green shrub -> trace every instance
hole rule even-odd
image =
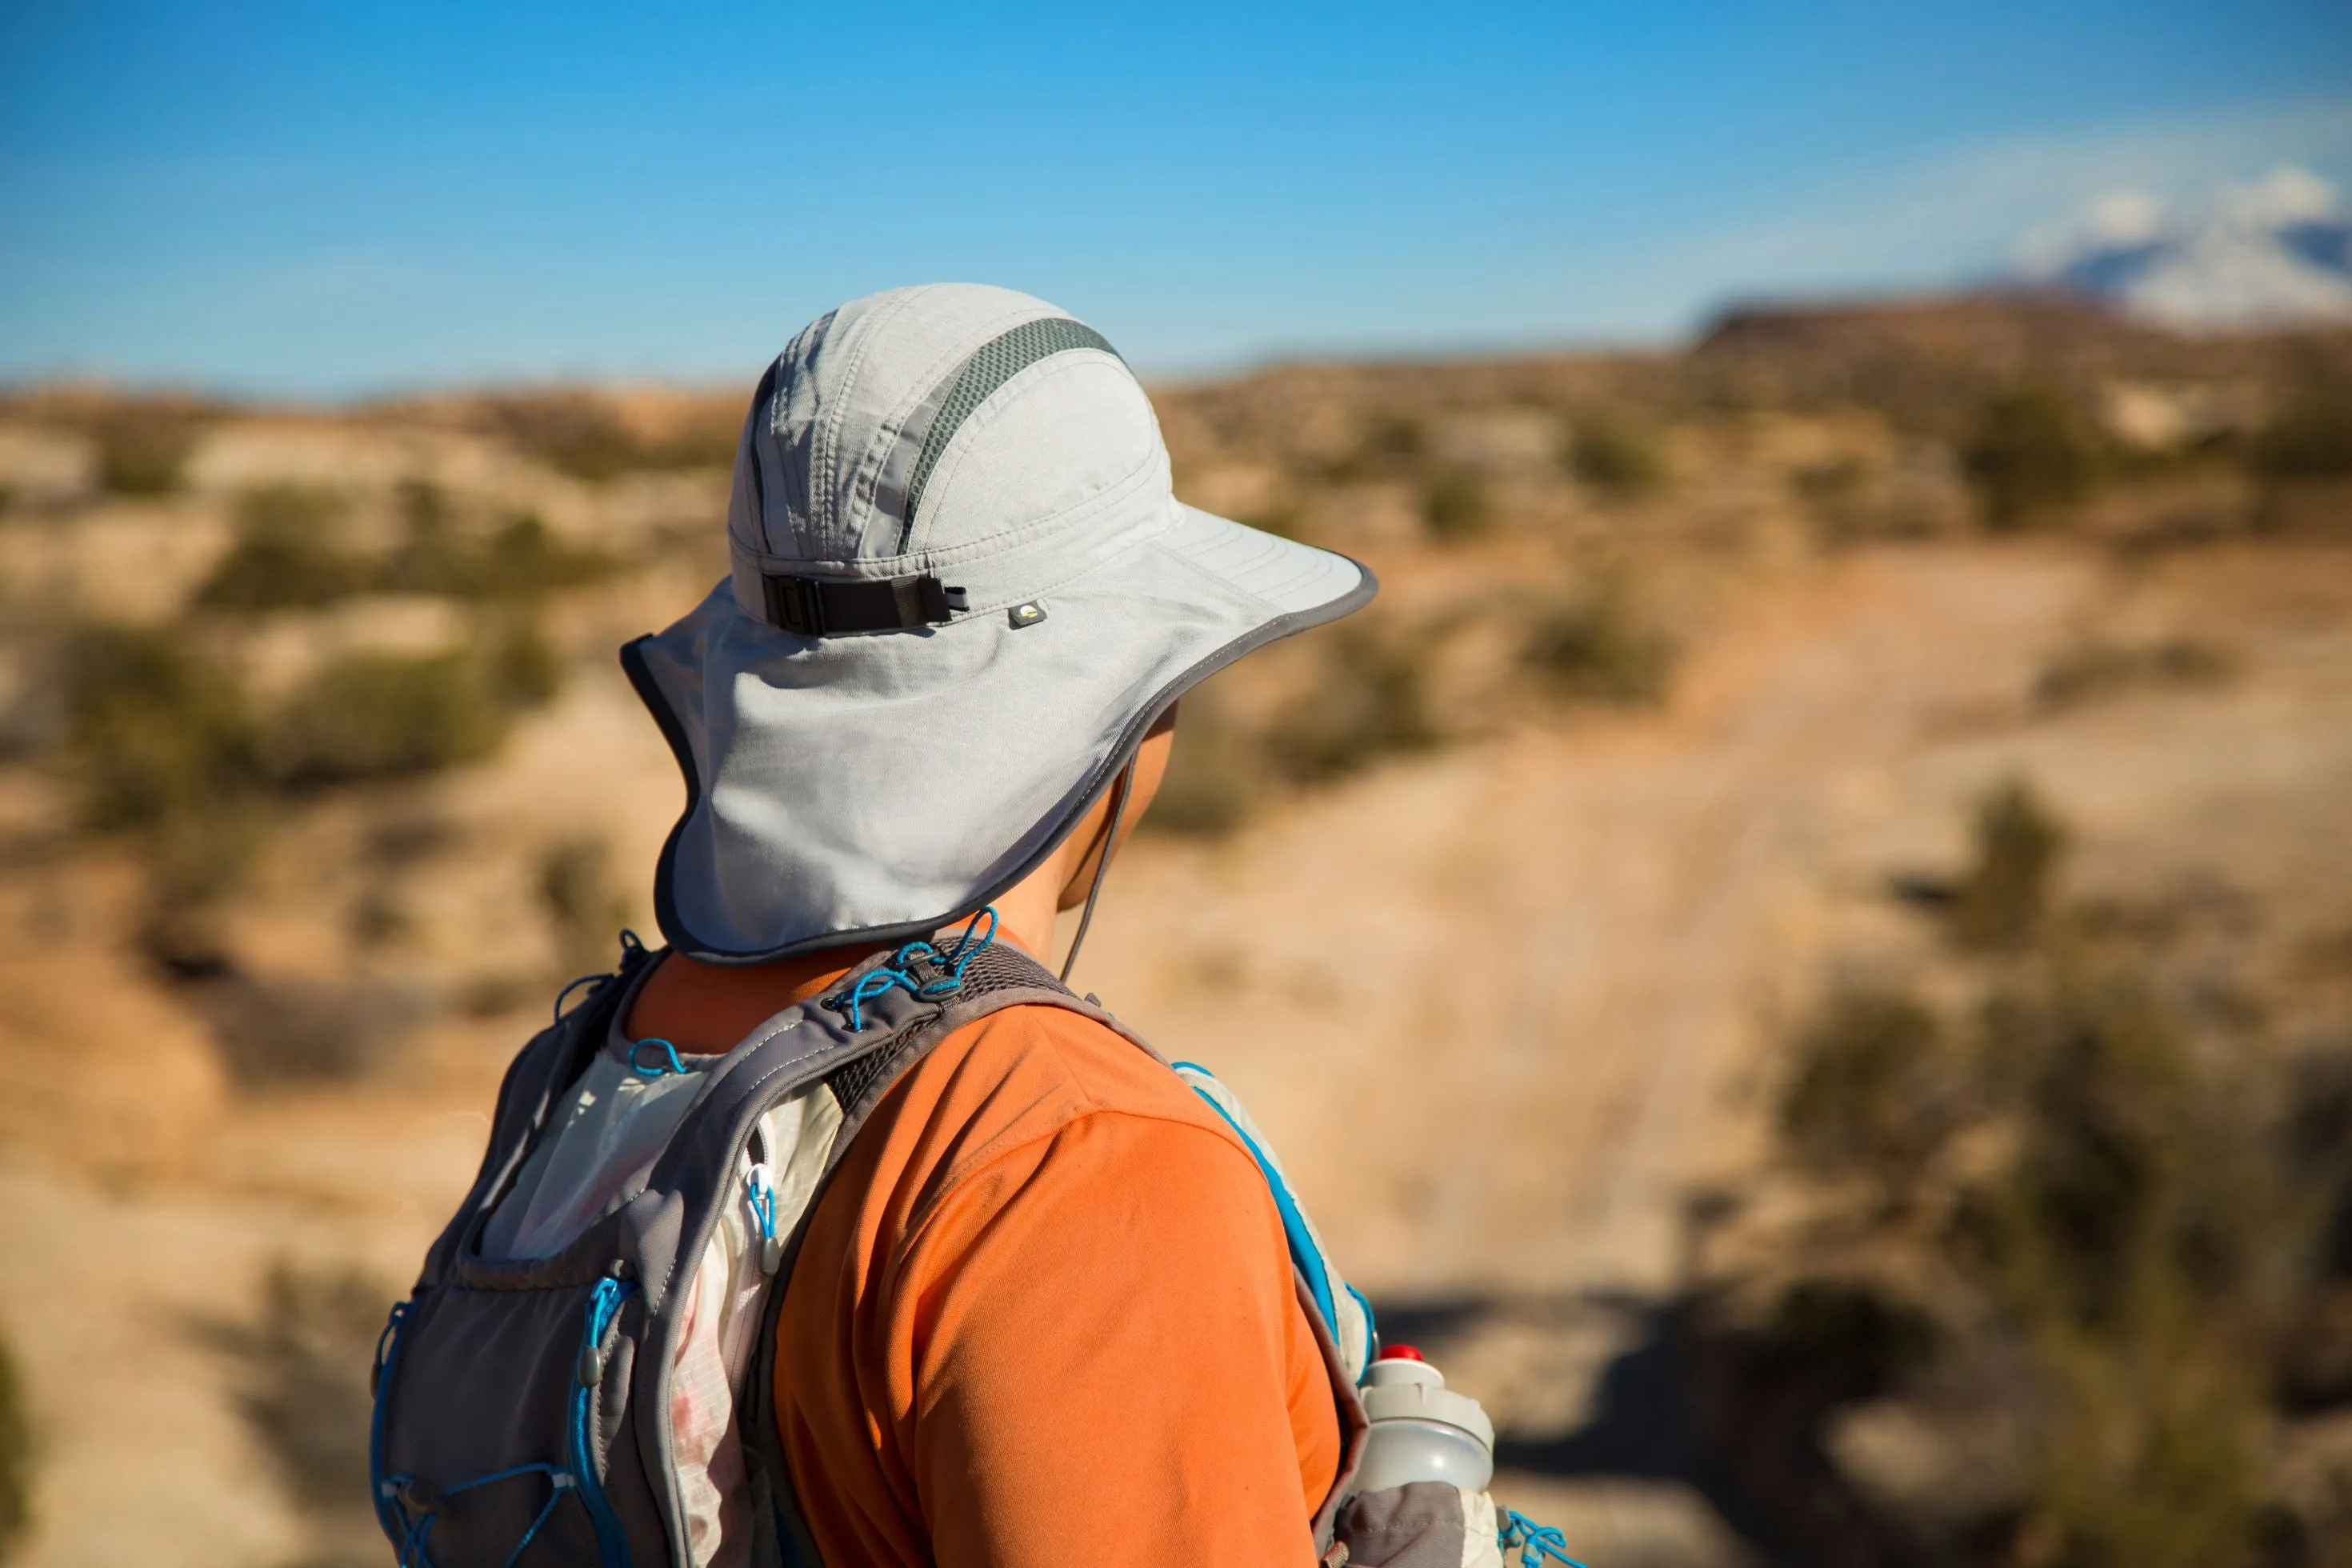
[[[2018,530],[2091,495],[2102,476],[2105,453],[2091,426],[2069,400],[2049,388],[2025,385],[1992,398],[1981,410],[1961,452],[1964,469],[1976,489],[1986,526],[1998,532]]]
[[[695,411],[665,431],[642,436],[608,399],[585,391],[512,395],[487,400],[480,411],[490,428],[530,455],[575,477],[597,483],[631,470],[720,467],[732,463],[740,429],[740,411],[727,406]]]
[[[1963,946],[1986,951],[2018,948],[2038,931],[2065,844],[2065,829],[2032,786],[2021,780],[2011,780],[1990,792],[1979,804],[1976,819],[1973,865],[1958,888],[1950,916],[1953,934]]]
[[[1184,698],[1167,772],[1142,825],[1147,829],[1206,838],[1221,837],[1237,829],[1247,817],[1265,785],[1265,762],[1261,742],[1230,720],[1213,685],[1195,689]]]
[[[383,574],[384,585],[393,591],[470,598],[478,594],[480,572],[476,552],[454,529],[436,491],[430,491],[431,503],[407,508],[409,527],[406,538],[385,563]]]
[[[256,977],[240,972],[223,957],[224,973],[196,977],[188,999],[207,1022],[223,1061],[238,1085],[250,1089],[356,1080],[366,1077],[394,1058],[431,1016],[431,997],[415,983]]]
[[[563,670],[560,654],[536,619],[526,616],[510,618],[493,632],[486,654],[486,675],[492,694],[502,705],[520,711],[542,707],[561,692]]]
[[[254,611],[320,606],[359,591],[364,584],[364,568],[338,546],[330,532],[343,512],[342,500],[331,492],[293,487],[272,487],[249,492],[241,500],[239,535],[198,593],[197,603],[210,607]]]
[[[1843,1399],[1869,1398],[1885,1393],[1935,1361],[1942,1338],[1936,1322],[1915,1304],[1898,1300],[1871,1281],[1831,1276],[1795,1279],[1780,1294],[1764,1331],[1762,1345],[1783,1375],[1809,1373],[1827,1384]]]
[[[2262,1360],[2252,1342],[2274,1257],[2302,1253],[2302,1215],[2276,1185],[2279,1168],[2240,1099],[2195,1064],[2178,1016],[2146,976],[2128,971],[2085,974],[2062,967],[1995,999],[1986,1010],[1984,1053],[1990,1081],[2009,1086],[2018,1137],[2005,1166],[1989,1181],[1965,1261],[1979,1272],[2039,1373],[2045,1403],[2035,1446],[2033,1527],[2060,1543],[2054,1561],[2197,1563],[2242,1560],[2261,1494],[2251,1443],[2263,1396]]]
[[[1896,992],[1857,988],[1838,992],[1797,1041],[1795,1067],[1780,1095],[1777,1114],[1782,1142],[1801,1165],[1819,1172],[1872,1176],[1899,1196],[1924,1174],[1924,1168],[1956,1129],[1964,1109],[1955,1068],[1937,1016],[1915,997]]]
[[[606,401],[583,392],[519,395],[497,400],[489,408],[495,425],[516,447],[565,472],[594,482],[607,479],[633,466],[634,446],[616,411]]]
[[[1363,426],[1351,451],[1325,467],[1323,478],[1335,484],[1407,473],[1417,468],[1426,455],[1429,442],[1423,423],[1408,415],[1382,414],[1370,418]]]
[[[157,496],[176,492],[184,484],[185,465],[201,428],[190,413],[165,404],[132,404],[111,408],[92,423],[90,433],[97,441],[100,486],[112,493],[138,496]]]
[[[1555,695],[1566,699],[1632,705],[1661,701],[1669,689],[1677,653],[1671,639],[1649,625],[1633,607],[1628,593],[1616,579],[1607,578],[1577,588],[1535,616],[1523,651],[1528,664]]]
[[[1322,680],[1280,712],[1268,741],[1269,759],[1279,772],[1297,783],[1322,783],[1350,773],[1385,756],[1429,749],[1440,737],[1427,712],[1422,673],[1410,647],[1387,641],[1376,632],[1352,626],[1340,628],[1325,642]]]
[[[252,1323],[228,1331],[228,1346],[243,1364],[242,1412],[310,1535],[305,1563],[337,1568],[381,1560],[382,1542],[369,1497],[370,1379],[378,1340],[395,1290],[361,1269],[281,1258],[265,1278],[260,1310]]]
[[[1484,484],[1475,473],[1455,468],[1439,476],[1424,489],[1422,500],[1423,519],[1431,535],[1443,542],[1457,542],[1487,532],[1492,523],[1492,510]]]
[[[2263,1498],[2258,1459],[2259,1389],[2244,1365],[2233,1365],[2211,1344],[2187,1336],[2116,1353],[2118,1347],[2077,1343],[2070,1355],[2044,1351],[2043,1364],[2058,1363],[2044,1386],[2055,1391],[2040,1427],[2031,1468],[2033,1490],[2021,1533],[2049,1552],[2042,1561],[2095,1568],[2130,1563],[2135,1568],[2197,1568],[2252,1562]]]
[[[1599,416],[1577,424],[1567,450],[1568,467],[1580,480],[1605,493],[1622,498],[1632,498],[1654,492],[1663,485],[1665,467],[1653,440],[1622,420]]]
[[[1982,1025],[1987,1068],[2000,1076],[2021,1116],[2022,1140],[2003,1179],[1993,1261],[2000,1267],[2005,1292],[2021,1307],[2084,1326],[2109,1322],[2131,1306],[2149,1268],[2173,1261],[2164,1231],[2179,1212],[2173,1198],[2188,1156],[2190,1079],[2179,1034],[2143,985],[2119,979],[2097,984],[2069,977],[1999,994],[1987,1005]]]
[[[225,803],[258,781],[257,732],[240,687],[230,676],[172,632],[103,626],[89,628],[69,641],[63,653],[65,757],[78,785],[85,820],[101,828],[141,827],[216,814]]]
[[[1835,508],[1852,500],[1863,488],[1869,472],[1858,458],[1849,456],[1799,468],[1790,478],[1799,497],[1813,506]]]
[[[2352,475],[2352,382],[2329,380],[2306,383],[2273,417],[2253,443],[2252,457],[2255,470],[2273,479],[2325,479]]]
[[[477,540],[458,534],[441,511],[412,511],[409,537],[385,565],[386,585],[405,591],[478,600],[529,599],[556,589],[585,584],[609,574],[615,563],[604,553],[572,548],[557,540],[535,513],[512,516],[487,539]]]
[[[1427,450],[1427,436],[1421,422],[1410,416],[1389,414],[1375,418],[1368,426],[1359,447],[1363,453],[1381,460],[1392,463],[1411,463],[1421,458]]]
[[[489,539],[485,552],[485,574],[494,592],[522,595],[538,590],[583,585],[609,574],[615,563],[601,552],[575,548],[558,540],[536,513],[522,513],[509,519]]]
[[[2072,648],[2045,667],[2035,681],[2035,697],[2042,705],[2054,709],[2074,706],[2135,689],[2200,686],[2223,682],[2236,672],[2236,661],[2225,651],[2195,637],[2173,637],[2137,646],[2090,642]]]
[[[576,836],[553,845],[541,859],[538,889],[540,904],[548,920],[559,951],[559,959],[567,974],[594,969],[605,960],[617,931],[628,920],[629,900],[614,881],[610,845],[601,838]]]
[[[1916,999],[1871,992],[1840,997],[1801,1036],[1778,1119],[1780,1152],[1797,1169],[1869,1177],[1906,1201],[1870,1208],[1835,1203],[1779,1255],[1790,1260],[1774,1334],[1805,1382],[1796,1394],[1830,1406],[1893,1394],[1928,1434],[1963,1444],[1995,1385],[2018,1468],[1958,1519],[1849,1486],[1839,1504],[1939,1549],[1905,1561],[2098,1565],[2330,1563],[2347,1515],[2342,1491],[2318,1498],[2272,1463],[2282,1415],[2299,1397],[2337,1410],[2352,1384],[2352,1315],[2338,1279],[2352,1173],[2352,1053],[2306,1053],[2288,1066],[2203,1009],[2200,978],[2176,973],[2156,924],[2047,922],[2039,946],[2016,940],[2036,924],[2063,834],[2029,789],[2014,783],[1989,795],[1978,815],[1977,896],[2007,911],[1994,924],[2015,956],[1963,975],[1988,985],[1972,1030],[1957,1032]],[[1785,1305],[1806,1291],[1833,1306],[1854,1264],[1892,1280],[1931,1281],[1948,1348],[1926,1377],[1924,1362],[1889,1374],[1885,1335],[1867,1314],[1813,1307],[1793,1326]],[[1749,1398],[1790,1396],[1786,1378]],[[1799,1413],[1817,1431],[1829,1409]]]
[[[15,1354],[5,1340],[0,1340],[0,1562],[9,1558],[29,1530],[33,1516],[33,1477],[36,1457],[31,1420]]]
[[[430,772],[488,756],[504,738],[508,718],[478,657],[462,650],[422,656],[372,653],[351,655],[320,668],[273,720],[267,745],[275,775],[291,785],[320,785]]]
[[[397,488],[397,499],[400,513],[411,531],[428,530],[446,523],[449,515],[449,506],[446,495],[436,484],[422,479],[410,478],[401,481]]]

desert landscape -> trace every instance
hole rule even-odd
[[[1360,556],[1384,585],[1363,616],[1243,664],[1185,700],[1164,797],[1112,876],[1076,978],[1170,1056],[1207,1062],[1249,1102],[1391,1337],[1416,1342],[1496,1418],[1503,1500],[1556,1524],[1593,1565],[2352,1563],[2352,338],[2340,330],[2179,336],[2056,298],[1991,296],[1732,313],[1675,351],[1288,366],[1152,389],[1184,500]],[[364,1494],[369,1361],[385,1311],[474,1169],[499,1074],[568,979],[610,966],[622,926],[651,934],[650,867],[683,793],[614,650],[683,613],[724,570],[723,519],[740,388],[539,388],[307,407],[55,384],[0,395],[0,1554],[32,1566],[383,1562]]]

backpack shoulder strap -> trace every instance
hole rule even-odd
[[[774,1398],[776,1324],[807,1225],[852,1142],[888,1092],[923,1057],[962,1026],[1013,1005],[1057,1005],[1096,1019],[1159,1060],[1158,1053],[1091,999],[1079,999],[1038,961],[1009,943],[990,942],[959,963],[952,949],[943,959],[919,956],[899,967],[912,994],[936,988],[943,1004],[896,1037],[844,1063],[823,1077],[844,1115],[822,1176],[785,1247],[783,1261],[767,1294],[739,1409],[739,1426],[752,1497],[752,1568],[818,1568],[820,1560],[797,1506],[779,1435]],[[871,965],[848,976],[816,1005],[839,1012],[858,991],[864,975],[882,972]]]
[[[897,1080],[956,1029],[994,1012],[1022,1005],[1054,1005],[1094,1019],[1160,1062],[1167,1059],[1091,997],[1079,998],[1034,959],[1015,947],[991,944],[952,971],[956,983],[935,1013],[824,1076],[844,1112],[824,1173],[790,1239],[763,1309],[739,1408],[739,1427],[752,1498],[752,1568],[819,1568],[820,1559],[796,1503],[777,1425],[773,1388],[777,1321],[806,1226],[851,1143]],[[1349,1287],[1344,1301],[1333,1301],[1334,1271],[1238,1100],[1202,1089],[1208,1073],[1172,1066],[1171,1069],[1227,1121],[1266,1177],[1291,1243],[1294,1281],[1329,1376],[1341,1426],[1342,1459],[1334,1486],[1310,1521],[1318,1546],[1328,1542],[1340,1494],[1360,1460],[1367,1424],[1352,1384],[1371,1336],[1368,1308]],[[903,965],[909,990],[919,994],[948,972],[921,961]],[[836,1008],[859,981],[856,973],[819,1005]],[[1339,1326],[1359,1309],[1363,1316],[1355,1334]]]
[[[842,1108],[845,1121],[834,1145],[836,1163],[875,1108],[908,1070],[954,1031],[990,1014],[1021,1005],[1056,1005],[1096,1020],[1157,1060],[1165,1059],[1091,998],[1077,997],[1036,959],[1011,944],[992,944],[976,953],[963,970],[960,983],[934,1017],[890,1048],[847,1064],[825,1079]]]

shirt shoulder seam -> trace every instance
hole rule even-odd
[[[938,1210],[982,1173],[1020,1152],[1096,1117],[1121,1117],[1188,1131],[1207,1137],[1242,1162],[1252,1176],[1263,1180],[1255,1158],[1223,1121],[1193,1121],[1165,1110],[1108,1104],[1092,1092],[1064,1055],[1062,1042],[1048,1032],[1045,1037],[1078,1104],[1038,1127],[1006,1129],[942,1173],[938,1188],[911,1214],[893,1248],[893,1267],[914,1248]],[[1139,1049],[1130,1040],[1088,1018],[1118,1039],[1124,1049]]]

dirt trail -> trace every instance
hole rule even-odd
[[[2352,787],[2352,668],[2340,613],[2291,668],[2291,689],[2164,697],[2063,724],[2021,717],[2033,673],[2112,584],[2086,553],[1955,547],[1860,553],[1734,599],[1729,616],[1697,639],[1671,710],[1584,719],[1379,771],[1337,792],[1281,808],[1215,848],[1147,838],[1118,870],[1079,978],[1172,1056],[1205,1061],[1233,1080],[1267,1128],[1343,1261],[1375,1293],[1396,1300],[1450,1290],[1659,1291],[1674,1283],[1680,1206],[1690,1184],[1736,1172],[1751,1153],[1760,1042],[1818,978],[1822,955],[1902,934],[1879,883],[1889,868],[1956,854],[1965,804],[1988,779],[2021,763],[2129,828],[2111,853],[2209,821],[2250,830],[2285,800],[2319,830]],[[471,1173],[482,1111],[516,1024],[443,1030],[395,1084],[246,1101],[205,1074],[197,1046],[143,1026],[96,1047],[58,1010],[0,1009],[0,1059],[21,1091],[0,1156],[9,1268],[0,1273],[0,1312],[22,1347],[46,1449],[34,1568],[286,1562],[300,1538],[267,1462],[236,1419],[236,1368],[205,1327],[249,1312],[268,1259],[288,1251],[362,1259],[397,1279]],[[1676,1491],[1646,1483],[1598,1497],[1559,1492],[1595,1560],[1724,1561],[1719,1533]],[[654,839],[676,800],[649,728],[617,698],[599,709],[622,757],[607,778]],[[1546,1391],[1516,1388],[1502,1363],[1477,1391],[1519,1426],[1574,1423],[1606,1332]],[[160,1168],[78,1152],[105,1145],[112,1108],[179,1126],[189,1145]],[[85,961],[72,984],[135,995],[149,984],[127,957]],[[2352,847],[2342,829],[2297,847],[2352,877]],[[67,971],[12,962],[11,987],[55,990]],[[2226,764],[2259,752],[2251,784]]]
[[[1950,802],[1903,800],[1894,777],[1957,713],[2009,706],[2095,578],[2079,560],[2032,554],[1916,552],[1854,559],[1806,584],[1750,602],[1699,649],[1671,714],[1600,720],[1390,772],[1263,826],[1213,857],[1149,846],[1119,871],[1084,976],[1171,1054],[1202,1058],[1236,1081],[1292,1163],[1340,1255],[1376,1289],[1412,1291],[1496,1285],[1657,1291],[1671,1284],[1681,1194],[1695,1179],[1738,1166],[1747,1121],[1734,1103],[1759,1024],[1818,946],[1844,838],[1895,810],[1949,815]]]

